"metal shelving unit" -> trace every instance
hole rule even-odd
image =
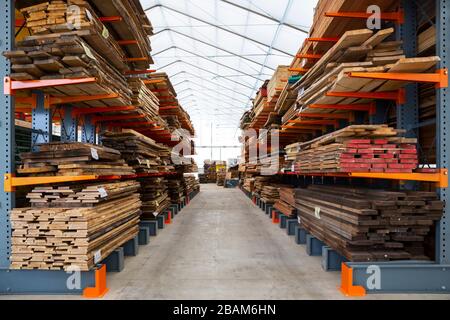
[[[92,96],[54,97],[44,94],[41,90],[48,87],[66,86],[96,82],[97,78],[44,80],[13,81],[8,77],[11,72],[10,62],[4,57],[0,55],[0,76],[3,82],[0,106],[0,142],[2,147],[0,153],[0,174],[4,180],[0,193],[0,294],[83,294],[87,297],[98,297],[105,293],[106,269],[104,265],[99,265],[93,270],[86,272],[47,271],[41,270],[10,270],[11,236],[10,211],[15,208],[15,192],[16,187],[66,182],[129,179],[178,175],[177,172],[146,173],[129,176],[99,176],[95,175],[81,176],[15,177],[15,115],[16,111],[32,113],[31,145],[34,150],[37,144],[52,142],[53,121],[59,110],[61,129],[61,140],[65,142],[78,141],[94,144],[98,142],[97,129],[123,127],[123,120],[144,120],[142,115],[114,115],[114,112],[136,110],[136,106],[127,106],[81,109],[65,105],[76,102],[111,99],[117,98],[118,94]],[[0,52],[13,50],[15,39],[15,0],[5,0],[0,3]],[[127,122],[126,127],[133,128],[137,127],[156,140],[171,144],[177,143],[170,140],[170,131],[158,127],[156,123],[142,122]],[[15,97],[15,93],[22,90],[32,90],[31,97]],[[146,84],[157,83],[161,80],[144,80]],[[152,73],[156,70],[146,70],[145,73]],[[78,137],[80,128],[82,137]],[[143,70],[135,72],[141,74]]]

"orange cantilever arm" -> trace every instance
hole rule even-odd
[[[288,123],[296,124],[311,125],[338,125],[337,121],[331,120],[289,120]]]
[[[311,69],[305,68],[289,68],[290,73],[291,72],[294,72],[305,73],[309,71]]]
[[[163,80],[153,79],[155,80],[143,80],[144,84],[154,84],[165,83],[165,81]]]
[[[66,79],[59,79],[37,80],[29,80],[21,81],[13,80],[9,77],[4,77],[4,94],[9,95],[13,94],[17,90],[37,89],[39,88],[52,87],[70,85],[78,84],[93,83],[97,82],[97,79],[92,77],[90,78]]]
[[[109,16],[107,17],[99,17],[99,20],[102,22],[120,22],[124,19],[120,16]]]
[[[428,74],[420,73],[390,73],[352,72],[348,73],[350,77],[375,79],[390,80],[411,82],[426,83],[435,83],[437,88],[448,88],[448,69],[440,69],[433,73]]]
[[[113,123],[107,124],[113,127],[117,127],[128,128],[144,126],[154,125],[155,124],[154,122],[146,121],[143,121],[139,122],[129,122]]]
[[[115,107],[113,106],[111,107],[104,107],[84,108],[77,108],[73,110],[73,114],[79,115],[83,115],[99,113],[117,112],[120,111],[131,111],[136,109],[136,107],[134,106],[119,106]]]
[[[118,43],[118,44],[123,46],[127,45],[131,45],[138,44],[138,41],[136,40],[120,40],[116,42]]]
[[[124,72],[125,75],[132,75],[149,74],[154,73],[158,70],[148,69],[146,70],[132,70]],[[144,80],[143,82],[146,84],[164,82],[164,80]]]
[[[395,101],[400,105],[405,103],[406,99],[405,94],[406,94],[404,89],[400,89],[396,91],[378,92],[330,92],[326,93],[326,96],[331,97],[353,98],[368,99],[390,100]]]
[[[298,116],[302,118],[324,118],[333,119],[346,120],[350,118],[350,115],[347,113],[303,113],[299,113]]]
[[[308,106],[308,108],[315,109],[324,109],[335,110],[356,111],[362,111],[369,112],[369,114],[374,114],[376,111],[376,106],[374,102],[367,104],[313,104]]]
[[[92,118],[93,123],[102,122],[117,121],[135,119],[142,119],[146,117],[146,115],[118,115],[116,116],[100,116]],[[122,125],[126,124],[127,123],[122,123]]]
[[[347,18],[364,19],[368,19],[375,15],[373,13],[361,12],[326,12],[325,15],[327,17],[336,17]],[[404,24],[404,12],[401,10],[397,12],[391,12],[383,13],[382,12],[380,16],[381,20],[390,21],[394,21],[400,24]]]
[[[81,102],[86,101],[103,100],[119,98],[121,96],[120,95],[116,93],[111,93],[113,94],[95,95],[78,96],[58,97],[48,97],[46,104],[49,105],[63,104],[70,103]]]
[[[60,183],[76,181],[82,181],[95,180],[99,178],[99,177],[95,175],[77,176],[59,176],[37,177],[16,177],[11,174],[6,174],[4,178],[4,188],[5,192],[13,192],[16,186],[17,187],[35,185],[45,184]]]
[[[340,38],[330,37],[323,37],[319,38],[311,37],[312,38],[307,38],[306,41],[311,42],[337,42],[341,39]]]
[[[323,55],[317,54],[297,54],[296,56],[297,58],[314,59],[321,59]]]

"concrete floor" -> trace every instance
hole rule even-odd
[[[258,299],[346,299],[338,290],[341,275],[337,272],[324,272],[320,266],[321,258],[307,256],[304,247],[296,245],[293,238],[286,235],[285,231],[272,224],[266,215],[258,208],[238,189],[226,189],[211,185],[202,185],[202,191],[176,218],[173,224],[162,230],[156,238],[152,238],[150,245],[141,247],[138,257],[126,258],[124,271],[116,274],[108,274],[108,286],[110,290],[104,299],[231,299],[235,300]],[[369,295],[363,299],[443,299],[450,300],[450,295]],[[78,299],[78,297],[44,297],[20,297],[28,299],[45,298]],[[13,299],[18,298],[13,296],[2,298]]]

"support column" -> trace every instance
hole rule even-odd
[[[417,130],[419,119],[419,107],[418,84],[408,84],[406,87],[406,104],[397,107],[397,129],[407,129],[406,137],[411,138],[419,138]],[[418,39],[417,30],[417,6],[414,1],[406,0],[402,0],[402,6],[404,10],[405,18],[405,23],[397,27],[398,32],[397,36],[398,40],[403,40],[403,47],[406,57],[412,58],[417,56],[417,43]]]
[[[33,109],[32,114],[32,152],[38,151],[37,145],[51,142],[52,138],[52,113],[51,108],[47,108],[45,105],[45,97],[44,93],[40,91],[33,92],[36,94],[37,103],[36,104],[36,108]]]
[[[95,144],[96,142],[96,126],[92,121],[92,117],[90,116],[85,116],[83,125],[82,136],[82,142],[87,143]]]
[[[74,116],[73,108],[71,107],[65,107],[64,110],[64,118],[62,123],[63,125],[61,129],[61,138],[62,142],[74,142],[78,141],[78,118],[75,114]]]
[[[3,181],[5,174],[15,174],[15,114],[13,97],[2,94],[0,96],[0,176]],[[10,239],[11,235],[10,212],[15,206],[15,194],[5,192],[2,185],[0,188],[0,269],[8,269],[10,264],[9,257],[11,253],[11,244]],[[15,12],[13,0],[5,0],[0,2],[0,19],[2,26],[0,33],[0,52],[13,50],[14,44],[14,18]],[[11,72],[11,67],[9,61],[2,55],[0,55],[0,77],[2,80],[5,76],[9,76]]]
[[[450,102],[449,98],[450,92],[448,88],[437,89],[437,95],[436,104],[437,108],[436,113],[437,117],[436,122],[436,126],[437,164],[438,168],[449,168],[450,152],[448,137],[449,133],[449,117],[448,113],[450,109]],[[450,22],[450,0],[437,0],[436,26],[437,34],[436,40],[437,46],[437,54],[442,59],[438,68],[450,68],[450,58],[448,50],[450,43],[450,34],[448,29]],[[443,217],[437,226],[436,239],[436,258],[440,264],[450,264],[450,256],[449,252],[450,244],[450,238],[448,235],[448,230],[450,223],[450,192],[448,188],[438,189],[440,199],[446,203]]]

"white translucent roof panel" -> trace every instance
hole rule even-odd
[[[155,35],[151,38],[156,69],[168,73],[184,108],[190,113],[198,134],[197,145],[210,145],[211,124],[214,132],[213,145],[237,145],[238,127],[242,113],[250,108],[252,98],[265,80],[270,79],[277,65],[289,65],[309,32],[317,0],[140,0],[155,29]]]

